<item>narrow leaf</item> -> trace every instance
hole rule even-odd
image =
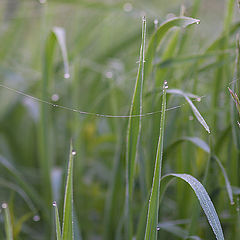
[[[184,95],[184,97],[189,104],[195,116],[199,122],[205,129],[209,134],[210,132],[210,131],[209,127],[202,116],[201,115],[197,108],[195,106],[192,102],[188,96]]]
[[[141,116],[137,117],[130,117],[133,115],[142,115],[142,98],[144,74],[144,59],[145,49],[146,27],[146,20],[143,16],[142,25],[142,41],[141,45],[139,63],[138,70],[132,102],[130,112],[130,116],[128,124],[127,140],[126,159],[127,165],[126,172],[127,170],[126,177],[127,177],[126,182],[126,202],[125,209],[127,217],[126,230],[126,234],[128,239],[132,239],[131,214],[131,199],[133,188],[134,178],[134,174],[136,162],[136,157],[139,140],[141,128]]]
[[[77,153],[72,149],[72,145],[71,143],[70,149],[70,153],[68,166],[68,170],[66,183],[65,188],[64,204],[63,215],[63,219],[62,238],[64,240],[69,240],[73,239],[73,156]]]
[[[60,47],[63,59],[64,67],[64,78],[69,78],[70,76],[69,68],[68,57],[66,43],[66,37],[65,30],[63,28],[59,27],[54,27],[53,29],[53,33],[54,33],[56,37]]]
[[[216,161],[224,177],[225,184],[229,199],[231,204],[233,205],[234,203],[233,198],[233,194],[231,185],[226,171],[224,167],[221,162],[216,155],[212,155],[211,157]],[[199,138],[195,137],[184,137],[180,139],[173,144],[170,146],[172,146],[175,144],[179,143],[183,141],[188,141],[192,143],[200,148],[207,153],[209,153],[210,155],[211,151],[209,146],[206,142]]]
[[[200,20],[192,18],[186,17],[174,17],[162,23],[157,30],[152,36],[149,43],[146,53],[146,63],[145,72],[146,76],[150,73],[152,65],[152,63],[154,60],[155,56],[154,56],[157,49],[161,42],[161,41],[165,35],[168,31],[169,30],[174,27],[182,27],[184,28],[192,24],[197,23],[197,24],[200,23]]]
[[[188,183],[194,191],[206,216],[211,227],[215,235],[217,240],[224,240],[224,237],[221,225],[217,214],[213,204],[207,192],[203,186],[197,179],[190,175],[186,174],[168,174],[163,177],[163,178],[170,177],[176,177],[181,179]]]
[[[4,211],[4,223],[6,236],[6,240],[13,240],[13,229],[11,221],[10,213],[9,210],[8,205],[7,203],[3,203],[2,206],[2,207]]]
[[[55,212],[55,218],[56,230],[56,234],[57,240],[62,240],[61,231],[59,216],[58,207],[57,208],[57,204],[54,200],[53,205]]]
[[[201,115],[197,108],[195,106],[190,99],[190,98],[194,98],[198,99],[198,97],[196,95],[183,92],[182,90],[176,89],[170,89],[166,92],[169,93],[177,95],[180,95],[184,97],[190,106],[195,116],[201,125],[205,128],[208,133],[210,133],[210,131],[209,127],[202,116]]]
[[[166,90],[167,86],[165,81],[163,88],[162,109],[162,111],[160,123],[160,130],[158,144],[156,158],[154,172],[153,180],[150,198],[149,201],[148,209],[147,222],[145,233],[145,240],[156,240],[157,238],[157,234],[158,212],[159,205],[160,187],[161,174],[162,166],[162,160],[163,148],[164,126],[165,121],[166,101]]]

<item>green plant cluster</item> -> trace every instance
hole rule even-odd
[[[235,0],[215,1],[182,1],[135,1],[127,2],[117,1],[57,0],[51,1],[39,0],[1,0],[0,5],[0,180],[0,239],[15,240],[47,239],[68,240],[73,239],[108,240],[207,239],[240,239],[240,122],[239,118],[240,62],[240,44],[238,35],[240,24],[238,4]],[[215,16],[217,23],[211,21]],[[170,9],[173,14],[166,14]],[[212,12],[208,14],[209,7]]]

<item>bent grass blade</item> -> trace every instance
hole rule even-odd
[[[161,42],[161,41],[165,35],[168,31],[169,30],[174,27],[182,27],[184,28],[195,23],[197,24],[200,23],[200,20],[192,18],[186,17],[174,17],[162,23],[157,30],[152,36],[149,42],[149,44],[146,53],[146,57],[145,72],[146,76],[151,72],[152,64],[153,60],[154,62],[154,57],[155,53]]]
[[[195,193],[205,214],[212,229],[215,235],[217,240],[224,240],[224,237],[220,221],[217,214],[213,204],[207,192],[203,186],[197,179],[190,175],[186,174],[167,174],[169,175],[165,175],[162,179],[171,177],[176,177],[181,179],[188,183],[191,187]]]

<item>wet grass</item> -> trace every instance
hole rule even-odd
[[[77,239],[152,239],[239,239],[240,229],[239,195],[240,191],[239,84],[239,38],[237,34],[240,27],[237,5],[231,0],[215,9],[218,14],[225,17],[216,25],[205,10],[207,5],[198,0],[187,2],[182,6],[176,0],[173,7],[156,1],[124,3],[101,1],[50,1],[46,3],[30,0],[19,1],[13,0],[0,2],[0,39],[1,43],[0,54],[0,163],[1,239]],[[169,8],[174,14],[166,15]]]

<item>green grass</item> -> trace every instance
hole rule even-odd
[[[239,205],[240,180],[239,89],[240,84],[239,55],[239,36],[240,21],[237,6],[233,0],[204,2],[197,0],[184,2],[185,8],[181,7],[182,1],[134,1],[130,2],[110,1],[55,0],[44,3],[36,0],[10,1],[2,0],[0,4],[0,132],[0,199],[1,203],[0,222],[0,239],[35,239],[81,240],[118,239],[154,240],[161,239],[225,239],[238,240],[240,235],[240,216]]]

